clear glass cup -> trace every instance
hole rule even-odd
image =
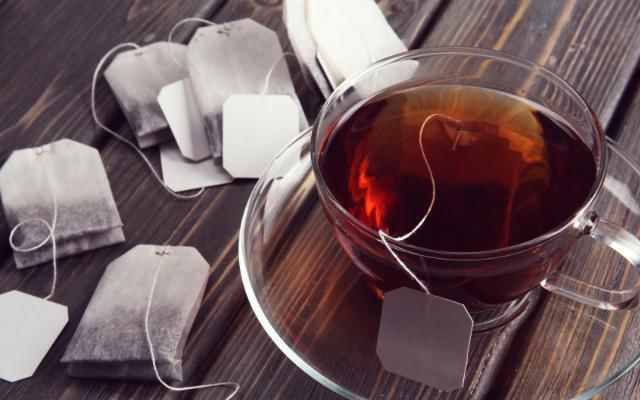
[[[491,89],[513,95],[552,111],[576,132],[591,151],[596,163],[596,180],[587,199],[568,219],[554,229],[540,236],[522,243],[494,250],[470,252],[452,252],[430,249],[399,242],[390,243],[395,252],[433,293],[465,304],[474,317],[476,332],[501,325],[516,315],[525,295],[539,285],[551,291],[597,308],[613,310],[627,308],[635,304],[638,289],[608,290],[554,273],[580,238],[591,238],[599,241],[621,254],[634,266],[640,265],[640,242],[634,235],[595,213],[594,204],[601,192],[607,166],[607,156],[605,138],[595,115],[579,94],[557,75],[531,62],[490,50],[459,48],[444,48],[412,51],[383,60],[345,81],[331,96],[321,110],[312,131],[311,160],[319,197],[340,244],[355,264],[369,279],[380,293],[402,286],[418,287],[396,262],[380,240],[378,233],[354,217],[338,203],[324,181],[319,164],[319,159],[323,144],[335,125],[362,102],[396,85],[464,85]]]

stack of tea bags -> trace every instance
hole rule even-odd
[[[305,76],[313,80],[324,96],[328,96],[332,89],[360,70],[381,59],[406,51],[406,47],[390,27],[380,9],[374,0],[285,0],[283,4],[283,17],[292,46],[303,65]],[[412,73],[416,65],[402,66],[400,73],[404,75]],[[386,81],[393,77],[385,77]]]
[[[173,43],[162,42],[120,53],[106,70],[105,75],[135,133],[140,148],[159,145],[163,178],[166,185],[174,191],[182,191],[231,182],[235,178],[258,178],[277,152],[308,125],[296,94],[283,52],[275,32],[247,18],[219,25],[212,24],[198,29],[186,46]]]

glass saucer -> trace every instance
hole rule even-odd
[[[239,260],[243,285],[254,313],[269,336],[284,354],[311,377],[333,391],[349,399],[390,398],[389,387],[401,387],[403,393],[426,393],[421,385],[384,372],[375,353],[380,304],[357,269],[352,265],[334,238],[316,195],[310,161],[310,131],[306,131],[289,144],[275,159],[255,187],[244,212],[239,239]],[[490,396],[502,398],[539,398],[542,394],[556,398],[590,398],[622,378],[640,361],[640,348],[634,332],[640,330],[640,314],[633,311],[603,311],[588,307],[552,294],[547,294],[516,337],[501,367]],[[610,162],[605,191],[598,201],[597,208],[601,215],[624,226],[635,234],[640,234],[640,168],[612,141],[609,145]],[[611,251],[586,238],[580,241],[562,267],[564,274],[612,289],[640,287],[640,280],[629,265]],[[515,382],[535,382],[531,385],[509,384]],[[544,392],[534,393],[537,388],[544,388]]]

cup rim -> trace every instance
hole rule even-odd
[[[414,255],[445,259],[486,259],[499,258],[519,253],[540,245],[560,234],[572,226],[579,228],[582,222],[580,218],[588,214],[603,185],[608,161],[608,155],[605,136],[596,115],[581,95],[563,79],[553,72],[538,64],[520,57],[489,49],[469,47],[431,47],[433,48],[411,50],[388,57],[374,63],[343,81],[323,104],[313,124],[310,147],[311,161],[317,188],[321,192],[346,220],[380,243],[381,241],[376,231],[356,218],[339,203],[327,185],[321,172],[318,160],[319,149],[317,143],[320,123],[325,119],[330,106],[363,77],[381,68],[401,61],[418,59],[431,56],[460,55],[476,56],[503,61],[545,75],[565,90],[577,101],[579,106],[588,111],[590,124],[597,137],[597,145],[600,149],[600,162],[597,167],[596,180],[582,206],[563,222],[551,230],[527,241],[496,249],[475,251],[451,251],[432,249],[407,243],[390,240],[389,244],[394,250]]]

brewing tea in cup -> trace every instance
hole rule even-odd
[[[454,48],[412,51],[382,61],[344,82],[326,102],[312,131],[312,161],[318,194],[341,246],[381,293],[403,286],[418,287],[398,264],[380,240],[379,229],[392,237],[409,233],[428,211],[425,221],[406,241],[390,241],[393,250],[432,293],[464,304],[472,312],[502,309],[490,319],[494,326],[511,306],[539,284],[580,301],[608,309],[623,308],[631,299],[621,298],[606,304],[547,282],[579,239],[587,235],[600,240],[628,258],[630,253],[640,254],[640,241],[592,212],[603,183],[607,162],[604,135],[590,108],[568,84],[552,73],[528,61],[488,50]],[[395,74],[411,64],[413,74]]]

